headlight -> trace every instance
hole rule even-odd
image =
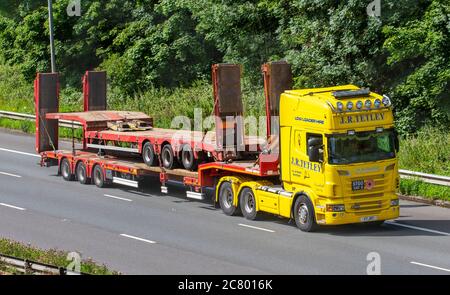
[[[399,199],[394,199],[392,200],[391,201],[391,206],[399,206]]]
[[[361,109],[363,105],[362,101],[358,101],[356,104],[356,108],[359,109]]]
[[[381,100],[379,99],[375,99],[374,104],[375,107],[378,108],[379,108],[381,104]]]
[[[387,107],[391,105],[391,101],[389,97],[385,95],[383,95],[383,97],[382,102],[385,107]]]
[[[341,204],[336,205],[332,204],[327,204],[326,207],[326,211],[329,212],[341,212],[345,211],[345,205]]]
[[[337,102],[337,110],[339,111],[343,111],[344,106],[343,103],[339,102]]]
[[[371,100],[366,100],[365,103],[365,107],[368,109],[370,109],[372,104]]]
[[[353,108],[353,101],[352,103],[351,101],[347,103],[347,108],[348,110],[352,110]]]

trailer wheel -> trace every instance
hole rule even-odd
[[[227,181],[226,181],[221,184],[221,185],[219,189],[219,202],[220,206],[225,214],[231,216],[235,215],[239,212],[239,208],[234,206],[233,204],[234,196],[231,183]]]
[[[142,155],[144,163],[151,167],[151,166],[155,166],[156,164],[157,157],[156,157],[153,146],[150,142],[146,142],[148,143],[145,143],[142,149]]]
[[[190,145],[186,144],[185,144],[182,149],[181,152],[181,159],[183,166],[186,170],[196,170],[197,168],[197,161],[194,156],[194,153]]]
[[[310,199],[304,195],[300,195],[296,200],[294,207],[294,216],[297,227],[301,230],[305,232],[311,232],[317,229],[317,224],[315,220],[315,214],[313,205]]]
[[[79,162],[77,165],[76,170],[76,174],[77,178],[80,183],[85,185],[90,183],[90,179],[87,176],[87,170],[86,166],[83,162]]]
[[[250,220],[255,220],[257,217],[258,213],[256,210],[256,199],[254,194],[251,188],[245,187],[247,188],[243,188],[240,194],[240,205],[241,211],[244,217]]]
[[[103,170],[100,165],[96,165],[93,170],[93,178],[94,182],[97,187],[102,188],[106,186],[105,183],[104,175]]]
[[[65,158],[61,161],[60,167],[60,171],[62,176],[64,180],[68,181],[72,181],[74,180],[74,176],[71,172],[71,169],[69,161]]]
[[[161,152],[161,156],[163,167],[167,169],[171,169],[174,168],[175,164],[174,152],[170,144],[165,144],[167,145],[164,145]]]

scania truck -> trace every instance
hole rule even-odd
[[[242,214],[247,219],[255,220],[264,212],[294,220],[300,230],[310,232],[321,226],[357,223],[378,224],[399,217],[399,201],[396,193],[399,183],[397,154],[399,146],[394,124],[391,101],[388,96],[376,94],[368,89],[348,85],[309,89],[292,90],[292,76],[289,64],[285,62],[273,62],[263,65],[267,128],[267,138],[257,140],[254,152],[249,152],[248,137],[243,136],[239,118],[243,113],[240,84],[240,66],[223,64],[213,66],[214,113],[216,117],[216,133],[188,132],[194,140],[182,141],[169,138],[173,130],[152,128],[141,131],[111,130],[109,126],[137,119],[153,125],[151,118],[141,113],[121,111],[106,111],[105,80],[95,81],[85,77],[85,100],[85,113],[58,113],[58,74],[38,74],[35,84],[36,114],[36,149],[41,155],[41,166],[58,166],[58,170],[65,180],[77,180],[84,184],[94,183],[98,188],[115,183],[138,188],[143,182],[154,181],[150,176],[156,176],[161,183],[161,193],[168,193],[168,186],[175,182],[185,186],[188,198],[205,200],[208,191],[212,191],[212,201],[219,205],[226,215]],[[83,126],[83,149],[58,150],[58,119],[77,121]],[[195,169],[186,169],[186,165],[172,165],[187,160],[197,159]],[[146,156],[145,147],[151,147],[151,162]],[[234,140],[230,147],[225,139],[231,135]],[[93,91],[100,85],[103,91]],[[87,73],[94,77],[99,73]],[[143,157],[131,157],[137,154]]]

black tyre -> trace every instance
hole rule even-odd
[[[248,188],[243,188],[240,194],[240,208],[242,213],[244,217],[250,220],[255,220],[257,217],[258,213],[256,210],[256,199],[252,189]]]
[[[90,183],[90,179],[87,176],[87,170],[86,166],[83,162],[79,162],[77,165],[76,170],[76,174],[77,178],[80,183],[85,185]]]
[[[72,181],[74,180],[74,176],[72,173],[69,161],[65,158],[61,161],[60,168],[60,172],[64,180],[68,181]]]
[[[231,216],[235,215],[239,213],[239,208],[234,206],[233,204],[234,196],[231,183],[227,181],[226,181],[221,184],[221,185],[219,189],[219,202],[220,206],[225,214]]]
[[[181,153],[181,161],[184,168],[188,170],[196,170],[198,165],[198,163],[194,156],[194,153],[190,145],[186,144],[185,144],[182,149],[180,155]]]
[[[100,165],[96,165],[93,170],[92,175],[93,173],[93,179],[94,183],[97,187],[102,188],[106,186],[103,170]]]
[[[296,200],[294,207],[294,216],[297,227],[301,230],[305,232],[311,232],[317,229],[317,224],[315,218],[314,206],[309,198],[304,195],[300,195]]]
[[[155,166],[157,163],[157,157],[154,151],[154,149],[153,145],[149,142],[145,143],[142,149],[142,155],[144,163],[151,167],[151,166]]]
[[[161,156],[163,167],[167,169],[173,169],[175,166],[175,159],[173,150],[170,144],[165,144],[167,145],[164,145],[161,152]]]

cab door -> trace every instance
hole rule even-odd
[[[323,144],[323,135],[316,133],[311,133],[301,129],[297,129],[292,132],[290,161],[291,171],[291,182],[311,187],[316,186],[319,190],[324,188],[324,167],[323,160],[315,162],[310,161],[308,154],[308,141],[312,138],[320,139]],[[321,148],[322,152],[322,160],[323,158],[323,146]]]

